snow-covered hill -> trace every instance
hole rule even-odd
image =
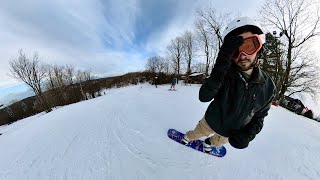
[[[0,128],[0,160],[0,179],[10,180],[15,179],[104,179],[112,180],[151,179],[167,180],[174,179],[210,179],[214,180],[239,179],[251,180],[264,179],[300,179],[320,179],[320,123],[308,119],[294,114],[280,107],[273,107],[265,120],[265,125],[262,131],[246,150],[237,150],[226,144],[227,154],[224,158],[217,158],[193,150],[168,139],[166,133],[169,128],[175,128],[184,132],[194,127],[203,115],[209,103],[201,103],[198,99],[199,86],[183,86],[179,84],[178,91],[168,91],[169,86],[161,86],[157,88],[150,85],[140,85],[106,91],[106,95],[98,98],[63,107],[46,114],[40,114]]]

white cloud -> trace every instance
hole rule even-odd
[[[12,58],[16,57],[18,49],[23,48],[30,57],[36,50],[43,62],[61,65],[69,64],[73,65],[77,68],[88,69],[98,74],[120,74],[130,71],[143,70],[145,62],[148,56],[154,53],[158,53],[163,54],[170,40],[180,35],[186,30],[193,30],[195,14],[196,9],[200,8],[214,6],[218,11],[238,12],[242,15],[256,15],[256,11],[259,7],[262,0],[256,1],[254,0],[246,1],[246,3],[229,0],[225,1],[211,2],[206,0],[154,1],[154,2],[138,0],[109,0],[105,1],[101,0],[49,0],[45,1],[41,0],[30,0],[26,1],[14,0],[1,2],[0,11],[0,86],[1,87],[16,83],[17,81],[7,76],[9,72],[9,66],[8,61]],[[160,9],[154,10],[159,3]],[[143,34],[142,30],[146,30],[146,34]],[[147,12],[145,8],[149,8]]]
[[[124,53],[125,58],[120,58],[114,54],[121,53],[120,49],[124,46],[131,44],[134,37],[134,30],[135,18],[139,12],[139,5],[137,0],[127,1],[111,1],[105,2],[97,0],[86,0],[78,1],[74,0],[66,1],[63,0],[53,1],[32,0],[24,1],[14,0],[3,2],[0,7],[0,73],[0,86],[5,86],[15,82],[12,78],[8,78],[9,66],[8,61],[17,56],[18,49],[23,48],[26,53],[31,56],[36,50],[44,62],[54,64],[72,64],[80,68],[88,68],[102,73],[104,69],[112,71],[118,70],[122,71],[120,67],[130,59],[128,54]]]
[[[173,38],[177,37],[183,34],[186,30],[193,31],[194,29],[194,24],[196,12],[196,10],[205,4],[209,4],[205,1],[197,1],[195,4],[193,1],[179,4],[179,6],[175,8],[175,16],[171,18],[170,22],[166,25],[167,26],[161,30],[163,31],[154,31],[150,36],[146,45],[146,50],[153,52],[151,51],[153,51],[158,53],[164,55],[167,46]]]
[[[176,13],[169,23],[166,28],[161,31],[156,31],[152,33],[145,48],[149,51],[154,51],[158,52],[163,55],[165,51],[167,45],[169,44],[170,40],[178,36],[182,35],[184,31],[188,30],[190,31],[194,31],[194,24],[197,12],[196,13],[197,9],[203,9],[211,7],[215,8],[219,12],[230,12],[235,14],[233,15],[250,16],[256,16],[256,11],[260,4],[262,0],[251,0],[246,2],[245,5],[242,1],[238,1],[230,0],[214,2],[205,0],[200,0],[196,1],[183,1],[186,3],[180,3],[178,7],[175,7]]]

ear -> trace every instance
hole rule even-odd
[[[262,59],[262,57],[264,50],[264,45],[262,45],[261,49],[258,51],[257,56],[258,59]]]
[[[253,64],[252,63],[252,67],[258,67],[259,65],[259,61],[257,57],[256,55],[256,57]]]
[[[258,52],[256,56],[256,59],[253,65],[255,67],[256,67],[263,63],[263,60],[262,55],[264,51],[264,46],[262,46],[262,47]]]
[[[263,63],[263,59],[262,58],[258,58],[258,56],[256,56],[254,63],[252,65],[253,67],[257,67],[261,64]]]

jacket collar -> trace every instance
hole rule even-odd
[[[261,69],[259,68],[261,67],[254,67],[253,72],[251,76],[251,82],[254,83],[262,83],[260,84],[266,83],[266,80],[264,75]]]
[[[251,76],[250,82],[253,83],[257,83],[261,84],[266,83],[266,80],[264,75],[261,69],[259,68],[261,67],[254,67],[253,72]],[[239,77],[239,73],[243,73],[237,68],[237,65],[233,64],[233,66],[231,67],[233,67],[235,71],[234,72],[231,76],[236,79],[237,78]]]

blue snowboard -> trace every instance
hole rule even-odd
[[[169,129],[167,133],[168,137],[173,140],[183,145],[181,142],[182,138],[183,138],[184,134],[174,129]],[[186,146],[199,151],[202,152],[203,152],[203,141],[199,140],[196,140],[191,142],[187,145]],[[226,152],[226,149],[223,145],[220,149],[212,147],[212,149],[210,155],[217,156],[217,157],[221,157],[225,156]],[[208,153],[207,153],[205,154],[210,154]]]

